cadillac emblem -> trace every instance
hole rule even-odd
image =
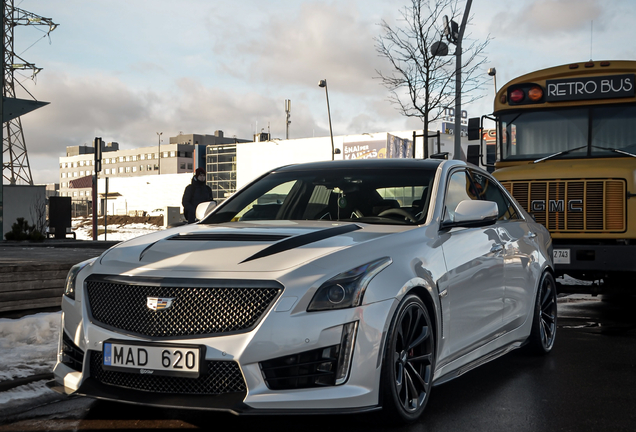
[[[174,299],[175,298],[165,298],[151,297],[147,297],[147,307],[154,311],[162,310],[170,308]]]

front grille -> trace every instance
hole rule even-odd
[[[626,186],[625,181],[620,179],[595,179],[590,180],[506,181],[501,182],[526,211],[534,215],[536,221],[542,224],[552,232],[583,232],[606,233],[620,233],[626,231],[626,210],[625,206]]]
[[[63,334],[62,341],[62,363],[74,370],[81,372],[83,367],[84,353],[70,338],[62,329]]]
[[[263,288],[241,287],[231,287],[231,282],[223,282],[224,287],[170,286],[161,286],[132,281],[126,283],[93,276],[86,281],[86,289],[92,321],[105,327],[124,333],[158,338],[177,337],[200,337],[220,335],[249,331],[258,323],[277,297],[282,288],[272,287]],[[171,307],[163,310],[151,310],[147,305],[149,297],[169,298],[173,299]]]
[[[102,353],[97,351],[90,351],[90,372],[92,377],[104,384],[131,389],[164,394],[214,395],[246,391],[246,385],[239,367],[235,361],[205,361],[200,376],[196,378],[188,378],[178,377],[109,371],[102,369]]]

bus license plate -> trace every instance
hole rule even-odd
[[[201,353],[201,347],[192,345],[174,345],[170,344],[158,345],[140,344],[121,341],[106,341],[103,345],[103,369],[108,370],[142,374],[176,376],[194,378],[199,376]]]
[[[570,249],[554,249],[553,252],[553,258],[554,264],[570,264]]]

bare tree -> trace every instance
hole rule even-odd
[[[376,72],[383,84],[390,92],[389,101],[397,106],[398,111],[403,115],[409,117],[417,117],[422,120],[424,135],[428,134],[429,122],[440,119],[444,108],[455,106],[455,56],[445,56],[440,52],[433,54],[431,50],[434,43],[443,41],[444,35],[442,16],[447,15],[450,21],[456,19],[461,12],[458,7],[459,0],[411,0],[411,5],[400,10],[403,26],[393,27],[383,20],[380,24],[383,33],[375,39],[377,53],[389,60],[393,69],[390,73]],[[483,96],[474,93],[488,80],[485,74],[480,74],[482,67],[487,60],[483,52],[490,41],[490,37],[481,43],[470,39],[469,35],[464,38],[469,42],[462,52],[461,83],[462,104],[470,103]]]
[[[46,199],[43,195],[34,198],[29,209],[31,220],[36,230],[43,234],[45,233],[47,222],[46,218],[47,210],[47,206]]]

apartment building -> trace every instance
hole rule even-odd
[[[195,169],[193,157],[195,146],[186,144],[169,144],[158,146],[120,150],[117,143],[107,143],[102,150],[102,170],[98,177],[135,177],[139,176],[184,173],[191,172]],[[60,196],[69,196],[76,200],[90,200],[92,183],[91,176],[95,174],[93,147],[83,146],[67,147],[67,157],[60,157]]]
[[[121,178],[170,174],[193,173],[196,168],[203,167],[208,171],[213,167],[209,166],[206,160],[206,148],[211,147],[215,148],[229,146],[234,148],[233,164],[230,168],[236,171],[235,144],[242,142],[250,142],[250,140],[238,139],[234,137],[226,138],[222,131],[215,131],[214,135],[200,134],[180,134],[169,138],[169,143],[164,144],[159,134],[156,145],[131,149],[120,149],[117,142],[104,143],[102,149],[102,169],[98,176],[100,178]],[[59,158],[60,170],[59,195],[71,197],[74,202],[85,202],[92,201],[92,177],[95,173],[94,166],[94,147],[86,146],[67,146],[66,156]],[[209,183],[213,181],[211,172],[208,177]],[[221,192],[220,197],[227,194]],[[221,169],[226,169],[225,164]]]

